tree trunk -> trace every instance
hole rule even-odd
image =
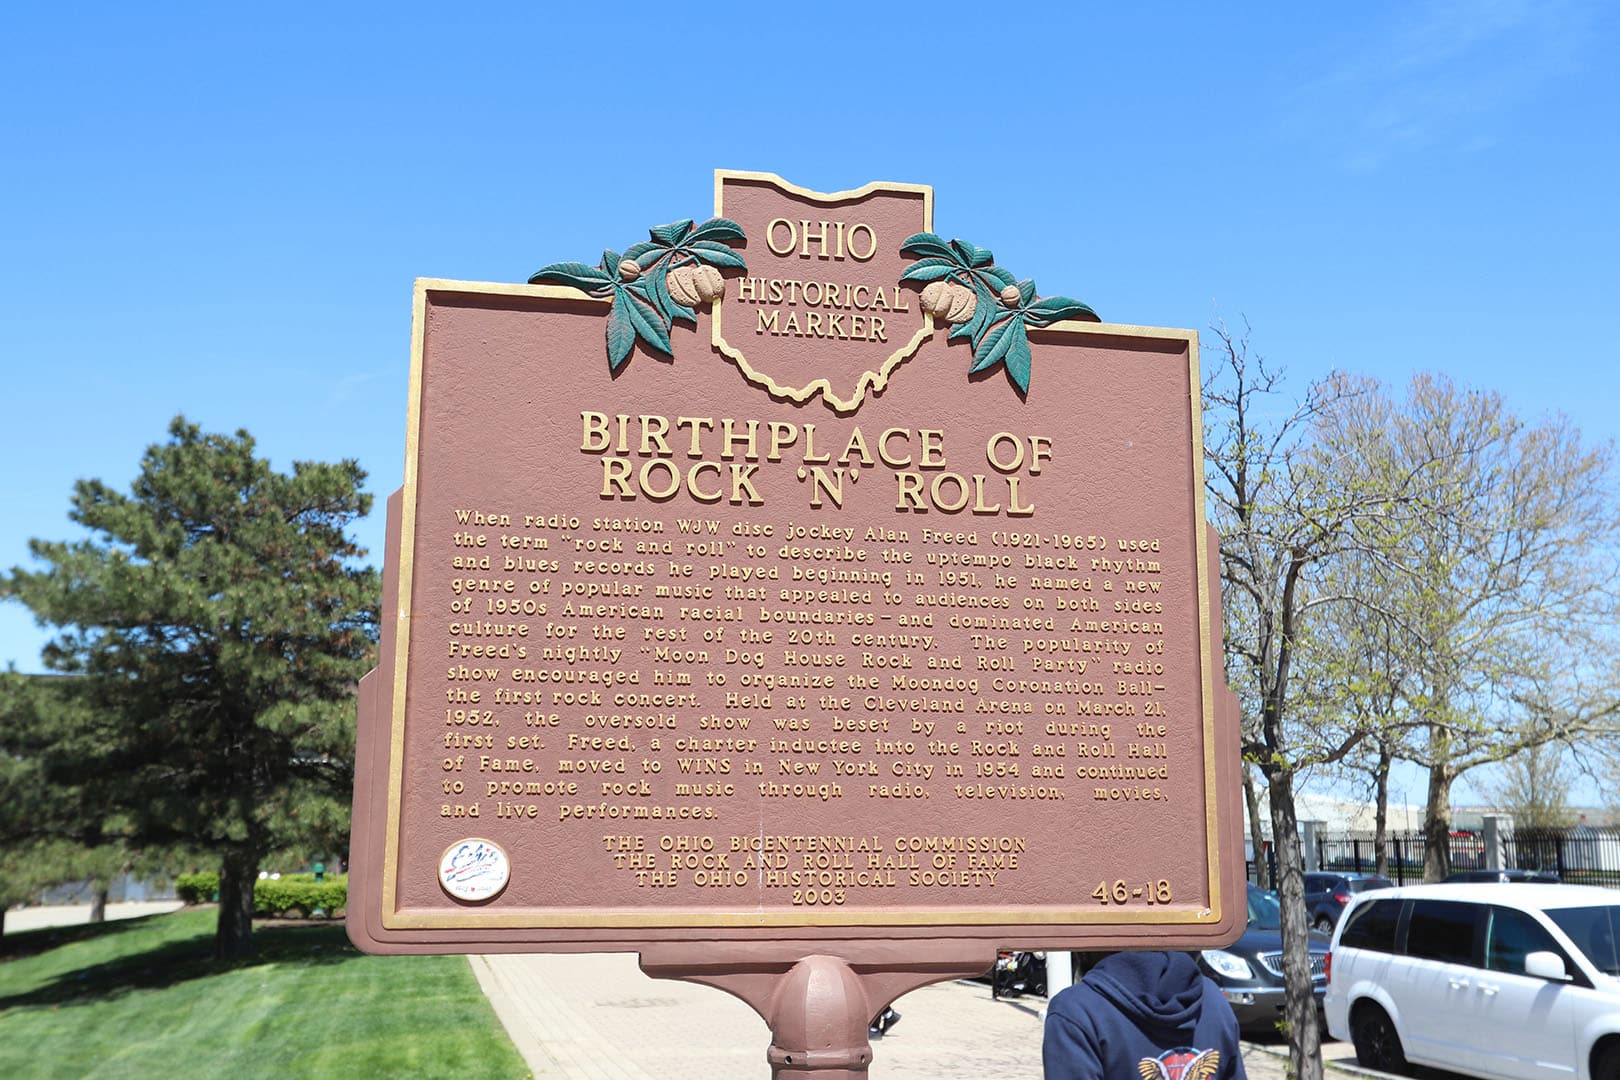
[[[254,850],[231,849],[225,853],[220,872],[219,904],[214,953],[215,960],[232,961],[251,956],[254,950],[252,935],[253,900],[259,859]]]
[[[1264,832],[1262,827],[1260,806],[1254,780],[1254,769],[1246,762],[1242,769],[1243,787],[1247,805],[1250,828],[1250,840],[1255,868],[1255,882],[1263,889],[1275,888],[1275,882],[1269,881],[1269,872],[1265,856]]]
[[[1290,1076],[1296,1080],[1324,1080],[1317,1010],[1309,959],[1309,917],[1304,900],[1302,848],[1300,842],[1291,771],[1279,770],[1267,776],[1274,847],[1277,860],[1277,889],[1279,893],[1284,975],[1286,988],[1284,1017],[1289,1048]]]
[[[1451,789],[1456,773],[1450,766],[1442,762],[1432,765],[1429,772],[1428,799],[1425,815],[1424,831],[1425,837],[1424,882],[1440,882],[1451,872],[1450,834],[1451,830]]]
[[[91,924],[97,924],[105,922],[109,890],[109,885],[100,881],[93,883],[92,898],[88,920]]]
[[[1392,755],[1386,744],[1379,745],[1379,758],[1375,778],[1376,782],[1375,805],[1375,833],[1374,846],[1376,866],[1374,871],[1381,876],[1389,877],[1389,868],[1387,834],[1389,789],[1389,779],[1392,763]]]

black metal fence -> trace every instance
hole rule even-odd
[[[1620,828],[1579,825],[1568,829],[1520,829],[1503,835],[1504,865],[1514,868],[1557,873],[1562,881],[1620,887]]]
[[[1554,829],[1502,828],[1498,831],[1500,857],[1493,859],[1487,851],[1487,839],[1484,830],[1455,830],[1449,836],[1452,870],[1510,869],[1556,874],[1563,882],[1593,884],[1620,888],[1620,828],[1582,825]],[[1376,839],[1373,833],[1354,832],[1341,834],[1317,834],[1317,865],[1326,870],[1371,873],[1379,869]],[[1423,879],[1427,838],[1420,832],[1388,832],[1385,837],[1385,874],[1398,884],[1420,883]],[[1258,880],[1251,860],[1250,880]]]
[[[1378,872],[1379,867],[1377,839],[1374,833],[1349,833],[1338,836],[1317,835],[1317,864],[1321,869],[1366,873]],[[1391,832],[1385,834],[1385,874],[1398,884],[1418,883],[1423,880],[1426,839],[1421,832]],[[1460,846],[1454,842],[1452,846],[1452,864],[1458,868],[1471,868],[1483,865],[1481,857],[1482,847],[1477,851],[1467,844]]]

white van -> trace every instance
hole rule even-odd
[[[1329,958],[1325,1010],[1332,1037],[1351,1040],[1363,1066],[1399,1073],[1411,1062],[1481,1077],[1520,1080],[1620,1080],[1620,892],[1588,886],[1524,884],[1452,884],[1405,887],[1358,894],[1337,927]]]

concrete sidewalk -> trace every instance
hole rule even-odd
[[[473,955],[471,965],[501,1020],[537,1078],[579,1080],[767,1080],[769,1031],[762,1019],[741,1001],[711,987],[646,977],[631,954]],[[894,1003],[903,1018],[888,1036],[873,1040],[873,1080],[1005,1080],[1039,1080],[1043,998],[993,999],[988,985],[966,981],[936,984],[913,991]],[[1247,1074],[1257,1080],[1286,1080],[1286,1059],[1275,1052],[1282,1048],[1244,1045]]]
[[[48,927],[88,923],[91,908],[90,904],[69,904],[22,907],[6,911],[4,931],[11,933]],[[184,905],[178,900],[108,903],[104,917],[109,921],[173,912]]]

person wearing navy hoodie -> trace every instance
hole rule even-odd
[[[1043,1062],[1045,1080],[1245,1080],[1236,1017],[1215,984],[1202,975],[1190,955],[1172,952],[1117,952],[1105,955],[1087,971],[1081,981],[1057,994],[1049,1004],[1044,1033]]]

